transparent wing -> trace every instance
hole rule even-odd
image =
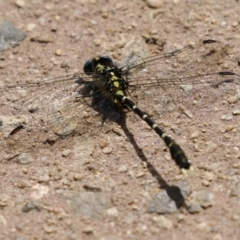
[[[194,45],[190,45],[182,49],[171,52],[153,56],[138,60],[122,68],[123,72],[130,84],[130,86],[139,86],[143,85],[147,88],[147,85],[152,86],[156,85],[165,86],[169,88],[184,84],[201,84],[205,83],[210,84],[214,84],[218,83],[217,79],[223,79],[221,78],[215,78],[217,82],[208,81],[212,75],[217,74],[224,71],[222,69],[227,68],[222,64],[229,64],[231,55],[229,53],[230,49],[220,42],[213,40],[207,40]],[[199,81],[200,77],[203,80]]]
[[[75,134],[82,135],[83,139],[94,132],[101,125],[102,117],[100,113],[113,120],[119,116],[114,110],[110,98],[110,94],[98,90],[94,84],[93,79],[79,74],[72,74],[31,83],[20,83],[4,85],[0,86],[1,97],[0,98],[1,103],[0,108],[1,131],[4,138],[2,142],[9,144],[4,148],[11,149],[10,145],[21,145],[25,150],[29,148],[34,144],[56,140],[55,133],[57,136],[66,137]],[[25,135],[20,133],[23,128],[25,129]],[[15,138],[15,144],[11,144],[12,138]],[[32,143],[27,146],[26,140]],[[21,143],[24,138],[24,144]]]
[[[141,99],[145,99],[142,93],[146,93],[147,98],[154,98],[155,102],[161,101],[164,108],[164,102],[191,104],[195,98],[201,101],[201,106],[198,107],[204,108],[212,102],[214,102],[214,98],[219,90],[218,87],[221,85],[229,86],[226,88],[232,88],[232,92],[230,94],[234,95],[239,87],[240,75],[227,69],[234,69],[234,64],[230,52],[230,48],[215,40],[207,40],[197,44],[188,46],[182,49],[171,52],[153,56],[138,60],[122,68],[124,74],[129,83],[129,89],[135,98],[141,105]],[[224,101],[230,95],[225,94]],[[141,93],[139,98],[136,93]],[[161,110],[161,112],[166,110]]]

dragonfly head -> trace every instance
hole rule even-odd
[[[106,66],[113,66],[113,62],[111,58],[108,56],[102,56],[100,57],[94,58],[89,60],[85,62],[83,69],[84,73],[88,75],[92,75],[95,71],[97,65],[99,64],[105,67]]]

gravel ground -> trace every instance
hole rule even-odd
[[[240,143],[239,89],[228,89],[225,85],[214,91],[214,99],[210,99],[213,90],[204,89],[206,100],[212,100],[201,108],[189,104],[193,96],[189,96],[173,99],[173,110],[169,111],[160,108],[165,104],[158,103],[159,92],[147,92],[137,98],[145,97],[146,101],[141,107],[148,110],[164,128],[183,147],[196,170],[187,176],[183,175],[172,161],[166,148],[160,139],[142,122],[132,114],[128,114],[126,122],[128,130],[113,124],[113,130],[105,133],[100,130],[82,141],[76,136],[60,141],[53,145],[45,144],[38,148],[31,139],[42,139],[40,135],[31,136],[31,133],[20,134],[16,148],[23,153],[16,158],[12,158],[7,154],[8,150],[4,145],[8,129],[1,125],[0,165],[0,239],[22,240],[35,239],[94,239],[109,240],[132,239],[192,239],[235,240],[240,239]],[[0,61],[0,84],[25,81],[29,82],[39,79],[59,76],[81,70],[85,60],[98,55],[109,55],[121,64],[156,53],[170,51],[204,39],[214,38],[231,47],[232,64],[219,63],[223,68],[240,73],[237,62],[240,58],[240,28],[239,1],[235,0],[182,1],[178,0],[167,1],[159,0],[134,1],[74,0],[68,2],[35,0],[16,0],[6,1],[0,0],[0,20],[9,21],[17,28],[22,30],[26,35],[20,33],[15,47],[1,52]],[[0,104],[0,120],[14,125],[27,116],[13,116],[6,105],[18,100],[13,96]],[[186,108],[181,110],[178,104],[179,98]]]

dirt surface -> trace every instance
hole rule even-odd
[[[0,187],[0,239],[26,240],[31,239],[99,239],[103,240],[138,239],[210,239],[219,240],[230,239],[235,240],[240,239],[240,123],[239,90],[237,84],[224,84],[216,89],[203,87],[203,106],[192,105],[195,96],[186,94],[174,97],[174,89],[171,90],[169,99],[162,103],[158,88],[134,97],[142,104],[141,108],[146,110],[183,148],[194,167],[195,171],[187,176],[183,175],[172,160],[161,139],[133,114],[128,113],[126,123],[129,132],[116,124],[112,124],[112,131],[103,132],[100,127],[81,142],[77,136],[59,141],[55,144],[41,144],[34,146],[36,139],[41,139],[42,135],[24,131],[18,136],[16,149],[24,153],[21,157],[10,159],[8,149],[4,145],[7,140],[4,123],[24,117],[18,115],[18,109],[10,110],[10,105],[16,101],[12,98],[1,102],[0,114],[3,125],[1,130]],[[239,14],[240,2],[236,0],[184,1],[177,0],[167,1],[104,1],[86,0],[60,1],[25,0],[6,1],[0,0],[0,20],[7,20],[27,33],[27,37],[16,47],[0,53],[0,76],[1,85],[19,82],[33,82],[40,79],[55,77],[82,70],[83,63],[90,58],[100,55],[109,55],[120,64],[126,63],[155,53],[168,52],[205,39],[216,39],[231,47],[231,64],[221,59],[217,70],[240,72],[238,64],[240,48],[240,19]],[[240,80],[239,76],[234,79]]]

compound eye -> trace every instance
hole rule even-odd
[[[106,66],[113,66],[113,60],[108,56],[103,56],[99,58],[98,62],[103,65]]]
[[[86,61],[83,67],[83,70],[85,74],[89,75],[93,74],[94,70],[94,63],[93,59]]]

